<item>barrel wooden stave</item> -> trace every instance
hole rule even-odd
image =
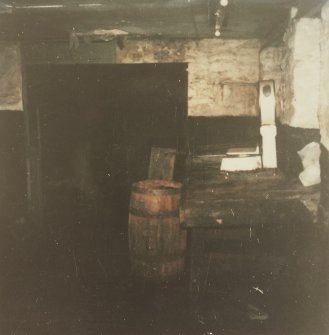
[[[179,210],[180,206],[180,196],[181,184],[167,181],[143,181],[133,185],[130,204],[129,225],[129,246],[132,272],[138,277],[154,281],[160,281],[167,280],[178,277],[184,270],[186,243],[186,232],[180,228]]]
[[[179,219],[178,217],[169,217],[165,218],[151,217],[149,218],[141,217],[130,214],[129,241],[130,249],[136,257],[143,256],[151,257],[164,255],[165,256],[180,255],[185,253],[186,246],[184,242],[187,233],[181,229]]]

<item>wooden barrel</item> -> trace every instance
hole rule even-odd
[[[129,220],[129,243],[131,266],[133,274],[138,278],[155,282],[170,281],[178,278],[184,269],[184,265],[186,246],[186,232],[180,228],[179,210],[180,210],[181,189],[182,185],[180,183],[162,180],[145,180],[133,184],[131,194]]]

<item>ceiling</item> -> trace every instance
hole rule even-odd
[[[215,12],[219,0],[61,0],[9,0],[0,2],[0,40],[42,41],[68,41],[71,31],[86,32],[98,29],[120,29],[126,31],[132,36],[139,36],[171,38],[214,38]],[[229,0],[229,4],[225,9],[224,21],[222,25],[220,38],[247,39],[251,38],[268,39],[282,35],[289,17],[291,6],[298,6],[300,15],[308,15],[313,16],[318,14],[322,0]]]

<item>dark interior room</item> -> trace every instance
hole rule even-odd
[[[76,334],[97,335],[172,334],[183,335],[249,334],[326,335],[329,331],[329,2],[325,0],[124,0],[15,0],[2,0],[0,4],[0,335]]]

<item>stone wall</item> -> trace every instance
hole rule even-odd
[[[321,34],[320,46],[321,52],[321,66],[320,64],[321,72],[320,90],[319,107],[319,117],[320,123],[321,141],[327,150],[329,150],[329,37],[329,1],[322,9]]]
[[[283,50],[282,73],[282,111],[279,116],[281,123],[294,127],[307,128],[319,128],[318,115],[319,90],[320,80],[320,49],[319,45],[320,37],[320,19],[302,18],[298,20],[292,20],[287,29],[284,39],[285,46]]]
[[[181,62],[188,63],[188,116],[254,116],[258,114],[258,95],[257,88],[259,77],[259,51],[260,45],[258,40],[228,40],[216,39],[192,40],[130,40],[126,41],[124,50],[117,50],[117,63],[148,63]]]
[[[20,49],[17,44],[6,43],[2,42],[0,46],[0,110],[23,110],[22,99],[22,73],[21,68]]]

